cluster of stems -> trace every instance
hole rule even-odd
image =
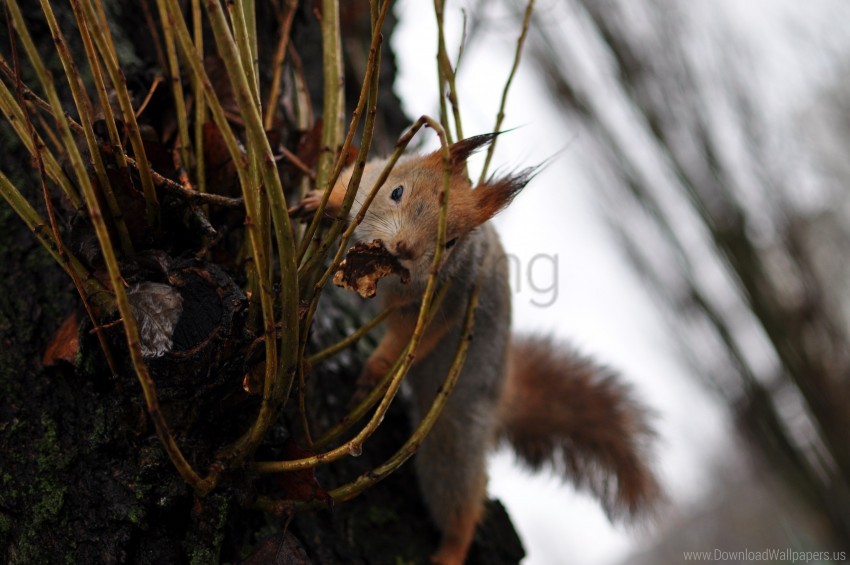
[[[314,121],[300,62],[289,37],[298,1],[283,1],[270,81],[265,94],[260,80],[255,1],[216,2],[156,0],[156,40],[177,116],[177,163],[182,172],[179,182],[156,173],[146,155],[134,108],[101,0],[70,0],[86,59],[75,61],[48,0],[39,0],[74,104],[75,119],[62,107],[60,89],[38,51],[16,0],[5,2],[13,48],[12,62],[0,56],[0,110],[38,166],[49,221],[45,221],[9,178],[0,171],[0,193],[74,282],[96,329],[105,317],[117,315],[123,325],[131,363],[142,390],[147,409],[164,448],[180,475],[201,496],[211,491],[226,470],[247,467],[258,473],[275,473],[315,467],[359,452],[383,419],[415,357],[417,347],[446,290],[437,284],[445,243],[451,169],[450,142],[463,137],[454,70],[448,58],[443,31],[443,1],[434,0],[439,30],[438,70],[441,87],[446,84],[455,124],[451,127],[444,98],[440,122],[423,115],[402,136],[357,214],[347,223],[370,151],[377,113],[383,24],[393,2],[371,0],[371,35],[369,55],[360,93],[346,131],[344,119],[344,84],[338,0],[322,0],[318,14],[321,27],[324,75],[322,149],[315,173],[287,152],[282,156],[306,172],[301,187],[284,187],[266,131],[275,127],[284,73],[291,72],[291,106],[299,128],[306,130]],[[251,329],[262,338],[265,354],[260,404],[252,424],[236,442],[223,448],[202,473],[189,464],[160,410],[155,384],[143,359],[137,322],[131,311],[119,263],[136,254],[123,212],[109,182],[108,169],[113,167],[130,187],[136,178],[141,183],[147,228],[156,234],[161,227],[158,190],[177,194],[191,203],[244,210],[245,248]],[[436,251],[412,337],[380,385],[337,424],[313,441],[306,423],[305,369],[350,346],[386,318],[386,310],[342,341],[307,357],[307,336],[323,290],[339,266],[356,227],[408,144],[423,127],[434,129],[441,142],[443,178]],[[437,419],[463,366],[477,302],[477,288],[471,296],[458,351],[440,394],[416,431],[396,455],[368,474],[331,491],[332,499],[345,501],[388,474],[411,456]],[[283,461],[254,461],[252,457],[290,397],[297,382],[306,443],[315,453],[308,457]],[[106,268],[108,280],[98,280],[64,243],[52,206],[51,189],[56,190],[92,225]],[[233,164],[242,194],[238,199],[211,193],[204,175],[204,123],[214,122]],[[237,106],[241,137],[204,67],[204,29],[208,26]],[[338,220],[328,224],[321,222],[330,191],[339,178],[364,114],[355,165]],[[311,223],[302,229],[290,223],[287,195],[302,194],[312,180],[325,194]],[[256,506],[277,512],[319,505],[261,498]],[[21,81],[19,43],[37,77],[39,94]],[[505,99],[527,29],[533,0],[529,4],[513,70],[507,84],[496,127],[501,124]],[[371,411],[372,415],[352,438],[329,448]],[[99,107],[107,136],[96,132],[94,106]],[[97,332],[111,368],[116,369],[107,342]],[[86,64],[92,85],[84,85],[80,64]]]

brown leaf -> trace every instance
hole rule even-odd
[[[204,64],[205,70],[210,80],[217,97],[225,113],[236,115],[240,115],[239,106],[236,100],[223,60],[217,55],[207,55],[204,59]]]
[[[253,366],[244,376],[242,386],[245,392],[251,395],[258,395],[262,392],[266,366],[265,362],[260,362]]]
[[[79,329],[78,331],[79,322],[78,317],[75,311],[61,325],[54,335],[46,349],[42,360],[42,364],[47,367],[56,365],[60,360],[74,365],[79,348]]]
[[[303,133],[298,142],[296,154],[299,159],[310,168],[316,168],[321,150],[321,137],[323,122],[321,118],[317,118],[314,123],[311,129]]]
[[[312,563],[301,544],[292,533],[285,531],[267,537],[263,540],[252,554],[242,561],[240,565],[308,565]]]
[[[410,279],[410,272],[399,263],[397,259],[384,248],[382,241],[378,239],[371,242],[361,242],[351,248],[335,274],[333,281],[335,285],[357,292],[362,298],[370,298],[375,296],[379,279],[396,273],[400,278],[402,283],[406,284]]]
[[[332,504],[332,499],[326,490],[321,486],[316,478],[315,469],[309,469],[274,474],[275,478],[283,499],[293,501],[310,501],[318,499],[323,500],[328,504]],[[283,459],[288,460],[300,459],[312,456],[313,452],[299,448],[293,440],[289,438],[283,448]]]
[[[241,194],[238,184],[237,170],[226,144],[224,138],[216,124],[212,122],[208,122],[203,125],[204,158],[206,169],[207,184],[213,192],[227,196],[236,196]]]

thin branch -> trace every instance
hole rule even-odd
[[[83,14],[88,29],[100,54],[108,73],[121,110],[134,153],[139,163],[139,169],[146,206],[147,220],[148,226],[158,232],[159,228],[159,204],[151,173],[151,166],[146,154],[124,75],[120,67],[109,30],[102,19],[95,14],[89,1],[82,1]],[[106,18],[100,0],[93,0],[100,13],[101,18]]]
[[[279,27],[279,37],[272,64],[273,72],[265,109],[264,126],[266,130],[271,130],[274,124],[274,119],[277,107],[284,64],[292,24],[297,8],[298,3],[297,0],[285,0],[283,8],[283,13]]]
[[[374,317],[355,331],[345,338],[306,359],[308,365],[313,366],[319,363],[356,343],[363,337],[385,320],[394,309],[393,307],[388,307]]]
[[[84,22],[84,16],[81,9],[80,0],[71,0],[71,5],[82,40],[100,105],[118,171],[126,187],[133,187],[133,181],[129,171],[126,155],[122,140],[118,130],[98,56],[89,31]],[[73,130],[76,124],[69,118],[68,120]]]
[[[342,147],[341,154],[330,177],[323,180],[317,172],[316,186],[320,189],[324,188],[323,196],[314,216],[301,241],[298,254],[299,264],[303,263],[309,246],[321,222],[333,185],[337,180],[344,166],[345,158],[353,140],[361,116],[370,95],[370,89],[375,89],[378,76],[378,66],[380,59],[380,49],[381,38],[380,31],[391,4],[391,0],[385,0],[384,4],[374,26],[366,71],[357,105],[353,113],[349,129]],[[359,180],[362,175],[362,167],[371,143],[372,127],[364,129],[363,138],[358,156],[358,164],[345,194],[342,216],[346,215],[350,208],[359,185]],[[333,237],[324,238],[325,246],[319,248],[313,259],[313,265],[322,260],[329,244],[338,234],[341,229],[332,229]],[[312,264],[302,271],[311,272]],[[372,113],[366,120],[374,120]],[[373,107],[377,102],[376,96],[373,100]]]
[[[344,72],[342,59],[338,0],[321,0],[321,14],[320,21],[323,59],[322,63],[324,92],[323,97],[324,104],[320,155],[317,170],[317,187],[322,188],[326,187],[334,165],[342,136],[344,113]],[[299,260],[304,254],[299,253]]]
[[[263,239],[255,220],[260,214],[248,171],[248,162],[240,147],[198,53],[195,48],[177,0],[169,0],[167,4],[169,14],[175,25],[175,34],[182,53],[196,79],[203,86],[215,124],[217,125],[235,166],[243,196],[246,213],[245,224],[254,264],[258,273],[268,273],[270,263],[263,244]],[[261,409],[263,421],[258,417],[248,434],[222,454],[237,461],[248,455],[262,439],[270,410],[271,388],[268,384],[275,380],[278,367],[277,348],[272,344],[266,343],[264,387]],[[270,280],[260,279],[257,289],[263,317],[264,337],[272,337],[276,335],[275,313]],[[230,52],[222,56],[225,61],[238,62],[234,47],[230,46]],[[223,30],[218,29],[216,42],[220,49],[226,49],[223,39],[218,39]],[[244,90],[238,90],[237,94],[244,98]],[[218,27],[222,27],[223,15],[219,20]],[[227,71],[233,82],[232,72]],[[207,6],[208,12],[215,9]],[[226,21],[223,26],[226,30]]]
[[[55,235],[44,220],[38,213],[26,200],[4,174],[0,170],[0,194],[33,233],[38,241],[56,261],[72,278],[76,277],[79,281],[87,300],[93,303],[96,308],[107,315],[115,311],[115,303],[110,294],[103,286],[69,250],[56,239]]]
[[[35,159],[41,183],[42,195],[48,215],[55,251],[54,256],[69,275],[82,300],[84,308],[94,327],[99,326],[93,309],[88,299],[89,291],[83,281],[91,278],[87,272],[81,274],[80,266],[75,268],[70,259],[61,238],[53,204],[48,188],[47,178],[39,139],[28,113],[24,113],[31,140],[37,149]],[[3,190],[9,203],[17,202],[13,207],[23,219],[25,214],[36,217],[34,210],[29,209],[28,204],[7,178],[3,177],[4,185]],[[11,50],[15,68],[15,83],[19,102],[23,107],[23,85],[20,75],[20,66],[16,44],[12,32],[8,9],[6,9],[7,23],[11,45]],[[97,338],[111,372],[115,374],[115,365],[111,350],[102,332],[97,332]],[[100,287],[99,283],[90,286]],[[47,241],[40,239],[43,245]],[[36,221],[41,221],[40,216]]]
[[[169,78],[171,83],[175,114],[178,128],[179,152],[183,167],[189,167],[190,163],[189,156],[189,151],[191,144],[188,125],[184,94],[181,77],[180,67],[177,55],[173,27],[167,14],[167,10],[164,4],[165,0],[157,0],[157,8],[165,41]]]
[[[440,89],[441,120],[448,133],[449,129],[447,110],[445,103],[445,97],[447,97],[451,105],[457,139],[464,139],[455,78],[456,75],[448,55],[445,42],[444,25],[444,0],[434,0],[434,5],[438,28],[438,52],[437,56],[439,85]],[[447,92],[443,92],[444,87],[447,87]]]
[[[204,88],[197,76],[193,72],[191,81],[195,102],[194,130],[195,168],[195,181],[198,191],[202,193],[207,193],[206,180],[204,142],[204,126],[207,116],[206,102]],[[203,37],[203,24],[201,13],[200,0],[192,0],[191,4],[192,10],[193,38],[198,57],[203,60],[204,56]]]
[[[17,101],[4,82],[0,80],[0,110],[32,157],[36,159],[39,154],[44,161],[46,171],[50,178],[59,185],[64,195],[68,198],[75,210],[84,210],[84,204],[76,188],[68,177],[56,158],[46,147],[43,141],[37,134],[34,141],[30,136],[26,128],[26,112],[20,106]],[[28,90],[25,86],[25,99]]]
[[[67,78],[80,119],[91,162],[94,169],[101,193],[106,201],[124,255],[132,256],[134,252],[132,244],[122,211],[117,201],[104,165],[101,152],[93,128],[93,120],[90,100],[78,78],[80,74],[75,64],[49,2],[41,0],[41,5]]]
[[[512,67],[502,92],[501,100],[493,132],[499,132],[505,116],[505,110],[508,93],[519,65],[524,45],[529,28],[535,0],[529,0],[524,14],[521,32],[517,41],[514,59]],[[489,145],[481,174],[479,178],[479,184],[484,182],[494,153],[498,136]]]

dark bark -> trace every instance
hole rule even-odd
[[[0,556],[7,563],[244,563],[365,563],[426,562],[439,538],[420,501],[412,469],[407,466],[357,499],[332,509],[299,515],[289,521],[245,508],[258,491],[273,494],[288,476],[260,481],[243,473],[230,473],[212,494],[198,500],[180,478],[161,446],[148,419],[138,384],[126,358],[119,325],[107,331],[119,364],[116,376],[108,369],[88,321],[79,322],[80,348],[74,363],[60,361],[50,368],[42,365],[42,356],[53,332],[75,310],[84,321],[73,285],[9,208],[0,204]],[[199,260],[183,258],[172,248],[173,256],[152,254],[154,266],[138,264],[126,273],[128,280],[166,278],[178,286],[184,302],[177,353],[150,363],[165,416],[194,467],[205,470],[215,450],[232,441],[253,414],[256,401],[241,390],[245,364],[244,299],[234,280],[241,276]],[[407,419],[399,401],[362,455],[318,470],[319,484],[328,489],[382,463],[405,439]],[[311,377],[311,423],[319,427],[334,421],[345,404],[357,369],[357,355],[351,350]],[[124,68],[131,85],[146,85],[155,66],[155,54],[133,1],[109,3],[123,56],[133,63]],[[470,559],[478,563],[516,563],[523,550],[502,507],[493,502]],[[7,123],[0,123],[3,171],[26,191],[30,202],[39,203],[39,182]],[[365,314],[347,298],[332,294],[326,301],[314,330],[316,342],[333,342]],[[320,44],[310,3],[304,3],[296,20],[294,38],[312,86],[320,84]],[[393,67],[388,41],[384,41],[383,87],[378,148],[388,148],[406,121],[391,90]],[[261,450],[264,457],[278,455],[297,417],[287,413]],[[362,31],[364,11],[346,10],[346,29]],[[274,18],[267,14],[261,20],[264,45],[274,44]],[[368,37],[361,33],[348,39],[346,48],[368,50]],[[51,47],[46,25],[32,28],[45,52]],[[64,5],[54,7],[70,31],[74,27]],[[27,17],[42,22],[36,3],[24,7]],[[9,44],[5,24],[0,32],[4,54]],[[363,71],[348,57],[349,74]],[[76,47],[76,35],[68,30],[71,47]]]

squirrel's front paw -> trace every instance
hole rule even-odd
[[[368,396],[371,391],[379,384],[390,368],[391,364],[380,358],[370,358],[357,380],[354,393],[349,403],[350,406],[355,406]]]
[[[322,200],[323,192],[318,190],[311,190],[305,195],[299,203],[289,208],[287,213],[292,217],[308,217],[314,213],[318,208]]]
[[[460,552],[453,548],[442,548],[436,553],[430,556],[430,562],[435,565],[463,565],[465,560],[464,552]]]

